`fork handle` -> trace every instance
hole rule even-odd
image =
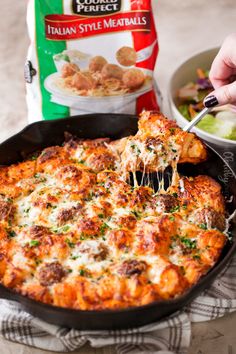
[[[196,117],[183,128],[183,131],[189,132],[203,117],[211,111],[211,108],[209,108],[205,107],[201,112],[198,113]]]

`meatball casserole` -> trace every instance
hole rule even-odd
[[[106,139],[84,140],[71,137],[61,146],[51,146],[18,164],[2,167],[0,173],[0,280],[3,285],[33,299],[52,305],[68,308],[86,310],[118,309],[147,304],[154,301],[178,297],[197,282],[218,260],[227,238],[226,233],[225,208],[220,186],[216,181],[207,176],[188,177],[180,176],[177,171],[177,164],[185,162],[196,163],[206,160],[207,154],[205,146],[194,134],[184,132],[173,122],[156,112],[144,112],[139,121],[139,129],[136,135],[113,141]],[[151,178],[147,179],[147,175],[165,170],[169,164],[173,167],[173,176],[169,186],[166,190],[160,180],[158,192],[152,188]],[[144,177],[138,182],[135,175],[138,170]],[[130,174],[134,182],[130,184]]]

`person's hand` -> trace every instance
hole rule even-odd
[[[232,104],[236,104],[236,40],[236,33],[235,33],[228,36],[223,43],[223,44],[212,64],[209,75],[210,80],[215,90],[209,95],[205,98],[204,103],[206,107],[213,107],[218,104],[221,105],[230,103]]]

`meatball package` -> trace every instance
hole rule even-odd
[[[89,113],[120,113],[139,114],[143,109],[152,110],[159,110],[158,96],[153,77],[153,73],[158,52],[158,44],[151,4],[151,0],[29,0],[27,19],[31,43],[25,68],[25,77],[27,84],[27,101],[29,113],[29,121],[47,120]]]

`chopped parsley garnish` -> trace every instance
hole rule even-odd
[[[131,211],[131,213],[138,219],[140,219],[142,215],[141,214],[141,213],[135,210]]]
[[[100,229],[100,233],[103,237],[104,236],[107,229],[110,229],[110,226],[104,222],[101,226]]]
[[[173,133],[174,135],[175,129],[175,128],[169,128],[169,129],[172,135]]]
[[[86,238],[84,233],[81,233],[80,238],[80,240],[85,240]]]
[[[79,258],[79,256],[73,255],[69,258],[72,260],[75,260]]]
[[[27,215],[27,212],[28,214],[31,208],[29,207],[23,210],[25,214],[26,213]]]
[[[50,204],[52,203],[47,203],[46,206],[47,210],[49,208],[55,209],[58,207],[55,205]]]
[[[78,163],[83,164],[85,164],[85,160],[79,160]]]
[[[174,216],[170,216],[169,219],[169,220],[174,221],[175,221],[175,217]]]
[[[172,195],[176,198],[178,197],[178,195],[175,191]]]
[[[84,269],[80,269],[79,271],[79,275],[82,276],[86,275],[85,274],[85,273]]]
[[[37,154],[33,154],[30,159],[33,161],[37,159],[38,156],[38,152]]]
[[[38,265],[42,263],[42,260],[38,259],[36,259],[35,262],[36,265]]]
[[[8,230],[10,231],[7,231],[8,237],[11,238],[12,238],[16,236],[16,232],[12,230]]]
[[[187,208],[187,204],[183,204],[182,207],[185,211]]]
[[[59,229],[54,227],[50,230],[54,233],[59,233]]]
[[[204,230],[207,230],[207,224],[206,223],[202,223],[198,225],[200,226],[199,227]]]
[[[29,246],[31,247],[35,247],[40,245],[40,242],[37,240],[32,240],[29,242]]]
[[[86,198],[83,200],[87,201],[91,201],[95,195],[93,192],[90,192]]]
[[[35,177],[38,181],[36,182],[42,182],[43,183],[47,181],[47,179],[39,174],[40,173],[36,173],[34,176],[34,179]]]
[[[65,232],[69,231],[70,227],[69,225],[66,225],[62,227],[61,230],[63,232]]]
[[[98,217],[102,219],[104,218],[104,214],[98,214]]]
[[[137,155],[141,153],[141,151],[138,147],[137,145],[133,144],[132,143],[131,147],[134,152],[136,152]]]
[[[202,259],[201,258],[199,254],[195,254],[193,257],[193,259],[198,260]]]
[[[170,213],[172,213],[176,212],[180,210],[180,207],[178,206],[176,206],[170,209]]]
[[[70,226],[69,225],[65,225],[65,226],[58,228],[53,227],[51,230],[52,232],[58,234],[62,232],[63,233],[65,233],[70,230]]]
[[[184,237],[181,237],[180,239],[181,243],[185,245],[185,247],[191,249],[195,249],[196,247],[196,240],[192,240],[188,238]]]
[[[67,238],[66,237],[65,241],[67,245],[71,248],[74,248],[75,247],[75,243],[71,241]]]

